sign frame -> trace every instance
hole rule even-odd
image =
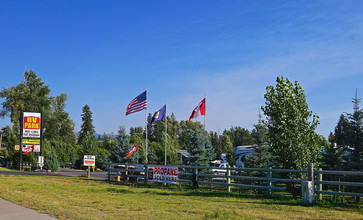
[[[178,184],[178,168],[177,166],[159,165],[150,165],[149,163],[147,170],[147,178],[149,182],[169,183],[170,184]]]
[[[90,166],[95,166],[95,156],[93,155],[84,155],[83,162],[83,166],[87,166],[92,167]]]

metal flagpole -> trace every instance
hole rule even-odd
[[[167,104],[165,101],[165,165],[167,165]]]
[[[205,142],[206,136],[205,132],[206,134],[205,130],[206,118],[206,92],[205,94],[205,98],[204,99],[205,103],[203,104],[205,104],[204,108],[205,112],[204,117],[204,131],[203,129],[204,137],[204,142],[203,140],[204,144],[204,149],[206,144]]]
[[[146,158],[145,161],[147,165],[148,163],[148,138],[147,140],[148,135],[147,124],[148,124],[147,119],[147,107],[145,110],[145,121],[146,133],[145,131],[146,135],[145,150],[145,154]],[[147,92],[147,88],[145,88],[146,93]]]

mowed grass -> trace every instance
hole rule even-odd
[[[263,196],[244,195],[233,193],[220,192],[202,189],[198,190],[185,189],[174,186],[169,187],[161,186],[128,185],[100,180],[93,179],[89,180],[82,177],[57,177],[35,176],[0,176],[0,197],[26,207],[37,210],[42,213],[47,213],[60,219],[363,219],[362,207],[353,205],[331,205],[317,204],[311,207],[302,206],[301,201],[297,200],[276,197],[270,198]]]

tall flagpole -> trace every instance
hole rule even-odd
[[[165,101],[165,165],[167,165],[167,104]]]
[[[145,154],[146,158],[145,161],[147,165],[148,163],[148,136],[147,123],[148,125],[147,118],[147,107],[145,110],[145,121],[146,133],[145,131],[146,135],[145,150]],[[147,92],[147,88],[145,88],[146,93]]]
[[[206,92],[205,94],[205,99],[204,97],[205,101],[205,108],[204,121],[204,132],[205,134],[205,130],[206,118],[206,108],[207,110],[206,105]]]

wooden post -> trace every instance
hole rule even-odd
[[[111,164],[109,161],[108,168],[108,179],[110,182],[111,170]]]
[[[272,176],[272,172],[270,171],[267,173],[267,179],[268,177],[267,183],[267,187],[271,187],[272,185],[271,180]],[[272,195],[272,193],[271,189],[268,189],[267,191],[267,195],[270,196]],[[272,167],[269,167],[269,168],[271,171]]]
[[[122,181],[128,181],[128,165],[126,162],[125,167],[125,180]]]
[[[230,180],[231,170],[230,169],[227,169],[227,174],[226,172],[227,178],[227,185],[228,183],[227,187],[227,191],[230,192],[231,190],[231,186],[228,184],[230,184]],[[227,167],[229,168],[229,166]]]
[[[309,163],[308,166],[307,173],[308,171],[308,181],[314,181],[314,172],[313,168],[314,170],[314,165],[313,163]]]
[[[318,181],[322,181],[323,180],[322,173],[319,173],[318,176]],[[318,190],[321,191],[322,191],[322,183],[319,183],[318,186]],[[321,200],[322,200],[322,193],[318,193],[318,199]],[[322,168],[319,168],[319,171],[322,171]]]
[[[146,163],[144,167],[145,172],[144,183],[145,184],[147,184],[148,174],[148,164]]]
[[[88,179],[90,179],[90,166],[88,166],[88,171],[87,169],[88,175]]]

